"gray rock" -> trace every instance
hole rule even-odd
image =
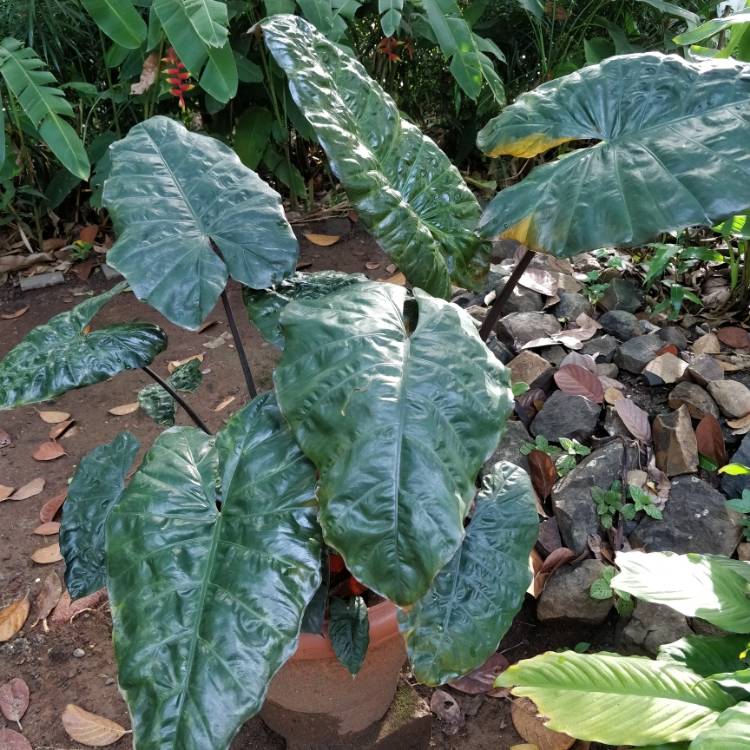
[[[621,345],[614,356],[615,363],[622,369],[633,374],[640,374],[646,365],[655,358],[657,352],[664,346],[664,342],[656,335],[649,334],[632,338]]]
[[[613,335],[622,341],[626,341],[642,334],[640,322],[632,313],[622,310],[613,310],[604,313],[598,321],[605,332]]]
[[[642,547],[649,551],[672,551],[682,554],[690,552],[731,556],[740,540],[741,530],[736,514],[726,508],[724,495],[696,476],[679,476],[672,480],[670,494],[664,510],[662,520],[644,518],[630,537],[632,547]]]
[[[562,361],[567,355],[568,351],[559,345],[555,345],[556,346],[541,347],[535,350],[538,355],[542,357],[554,366],[558,367]]]
[[[661,340],[668,344],[672,344],[680,350],[684,350],[687,349],[688,345],[687,337],[682,329],[676,326],[669,326],[658,329],[657,334]]]
[[[514,259],[517,251],[523,247],[517,240],[501,239],[492,242],[491,258],[494,263],[506,259]]]
[[[682,405],[675,411],[668,414],[658,415],[653,422],[652,429],[656,466],[670,477],[678,475],[697,472],[699,457],[696,436],[693,430],[690,414],[687,405]]]
[[[727,474],[722,474],[721,483],[721,489],[729,499],[740,498],[744,489],[750,489],[750,475],[745,475],[731,476]],[[743,438],[738,449],[731,457],[730,462],[748,466],[750,466],[750,433],[747,433]]]
[[[504,364],[508,364],[515,356],[512,350],[499,340],[495,332],[491,332],[486,342],[486,345],[495,356],[499,360]]]
[[[593,356],[597,362],[612,362],[619,345],[619,341],[609,334],[593,338],[584,344],[581,353]]]
[[[63,284],[65,283],[65,279],[62,273],[58,271],[50,271],[26,277],[24,276],[20,277],[19,285],[22,292]]]
[[[613,599],[599,600],[590,597],[590,587],[601,575],[606,566],[600,560],[586,559],[575,567],[563,566],[556,571],[547,582],[537,606],[537,616],[540,621],[566,619],[594,625],[604,623],[613,605]]]
[[[575,321],[578,316],[582,313],[593,317],[595,313],[594,307],[586,297],[579,293],[573,292],[559,292],[558,296],[561,301],[552,307],[553,314],[558,318],[564,318],[570,321]]]
[[[687,372],[691,379],[702,386],[706,386],[711,382],[724,379],[724,372],[715,359],[709,355],[699,355],[689,366]]]
[[[597,404],[581,396],[575,396],[566,394],[561,391],[555,391],[546,401],[542,409],[534,419],[530,426],[530,431],[534,436],[542,435],[553,441],[557,441],[559,437],[568,437],[584,442],[591,437],[596,427],[601,407]]]
[[[599,303],[607,310],[624,310],[630,312],[634,312],[640,308],[643,304],[644,294],[642,288],[629,279],[617,278],[613,278]]]
[[[529,468],[527,457],[521,454],[520,449],[523,443],[533,441],[523,424],[517,420],[509,420],[506,424],[506,429],[500,441],[498,446],[482,468],[482,475],[488,474],[497,461],[507,461],[522,468],[528,472]]]
[[[605,415],[603,423],[603,427],[606,434],[612,437],[620,437],[628,440],[632,440],[632,436],[622,420],[612,406],[606,406]]]
[[[619,368],[614,363],[600,362],[595,365],[597,374],[603,376],[615,379],[619,376]]]
[[[505,315],[516,312],[531,312],[543,310],[544,298],[540,293],[516,284],[510,296],[501,309],[501,313]],[[492,265],[488,279],[487,292],[494,290],[499,293],[505,285],[513,270],[513,264],[508,265]]]
[[[100,270],[102,274],[107,281],[118,280],[123,278],[121,274],[112,267],[105,263],[100,265]]]
[[[639,322],[639,333],[644,335],[647,334],[658,334],[660,327],[650,321],[642,318]]]
[[[507,315],[500,319],[496,328],[499,339],[514,349],[518,350],[532,340],[552,335],[561,331],[561,325],[554,316],[539,312],[518,312]]]
[[[665,644],[674,642],[693,633],[685,617],[669,607],[639,600],[636,605],[631,618],[622,631],[618,647],[628,651],[644,651],[655,656],[659,647]]]
[[[588,536],[599,532],[599,520],[591,493],[591,487],[610,488],[613,481],[621,476],[624,463],[628,465],[635,462],[635,451],[625,449],[622,441],[617,440],[609,443],[592,453],[558,483],[552,491],[552,506],[564,544],[578,554],[586,549]]]
[[[707,414],[712,415],[718,420],[720,416],[719,410],[715,402],[707,392],[697,384],[689,382],[683,382],[677,384],[668,396],[668,404],[671,409],[679,409],[681,405],[686,405],[692,418],[700,420]]]
[[[735,380],[728,379],[724,380],[716,380],[709,383],[707,387],[710,394],[713,398],[721,411],[726,417],[731,418],[739,419],[750,413],[750,390],[742,383]]]

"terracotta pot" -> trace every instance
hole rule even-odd
[[[290,746],[305,744],[333,745],[346,741],[347,737],[363,731],[384,716],[394,696],[400,671],[406,657],[405,645],[399,632],[395,606],[387,600],[368,609],[370,636],[369,648],[361,671],[353,678],[337,659],[329,639],[323,635],[302,634],[297,651],[272,680],[261,716],[268,726],[286,739]]]

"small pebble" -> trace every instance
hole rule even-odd
[[[72,654],[74,658],[83,658],[85,655],[85,650],[79,647],[74,650]]]

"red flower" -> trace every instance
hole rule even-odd
[[[173,48],[170,47],[167,52],[167,56],[162,61],[168,66],[163,71],[166,75],[166,82],[171,85],[170,93],[177,98],[181,109],[185,109],[186,105],[184,94],[193,89],[194,85],[190,81],[190,74],[187,70],[184,64],[177,56]]]

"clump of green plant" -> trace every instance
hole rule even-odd
[[[634,607],[634,603],[631,596],[626,592],[619,592],[612,588],[612,581],[618,570],[613,566],[606,566],[602,572],[599,578],[592,583],[589,591],[591,598],[599,600],[605,600],[613,598],[617,612],[622,616],[626,616],[632,613]]]
[[[628,485],[629,500],[623,496],[621,481],[615,480],[608,490],[598,487],[592,487],[591,492],[602,526],[606,529],[611,529],[618,514],[625,520],[632,521],[639,512],[644,512],[652,518],[659,519],[663,517],[660,509],[654,504],[653,497],[643,489],[635,485]]]
[[[747,656],[750,636],[750,601],[746,595],[750,579],[750,563],[721,556],[634,551],[618,553],[616,563],[620,571],[607,583],[612,590],[648,602],[665,605],[687,617],[699,618],[726,632],[721,635],[691,635],[660,647],[656,659],[620,656],[612,653],[581,654],[575,651],[549,652],[513,665],[496,679],[495,686],[511,688],[514,694],[532,699],[549,728],[582,740],[617,746],[629,746],[683,750],[740,750],[750,743],[750,663]],[[649,721],[622,722],[622,715],[647,716]],[[603,584],[597,585],[597,592],[605,593]]]
[[[576,440],[565,437],[558,438],[559,446],[549,442],[546,437],[538,434],[533,442],[525,441],[520,448],[521,455],[527,455],[535,450],[545,453],[554,459],[557,472],[560,477],[567,475],[577,464],[579,458],[590,454],[592,450]]]
[[[740,498],[734,498],[727,501],[726,506],[741,515],[741,523],[743,531],[743,535],[746,540],[750,540],[750,489],[744,489]]]

